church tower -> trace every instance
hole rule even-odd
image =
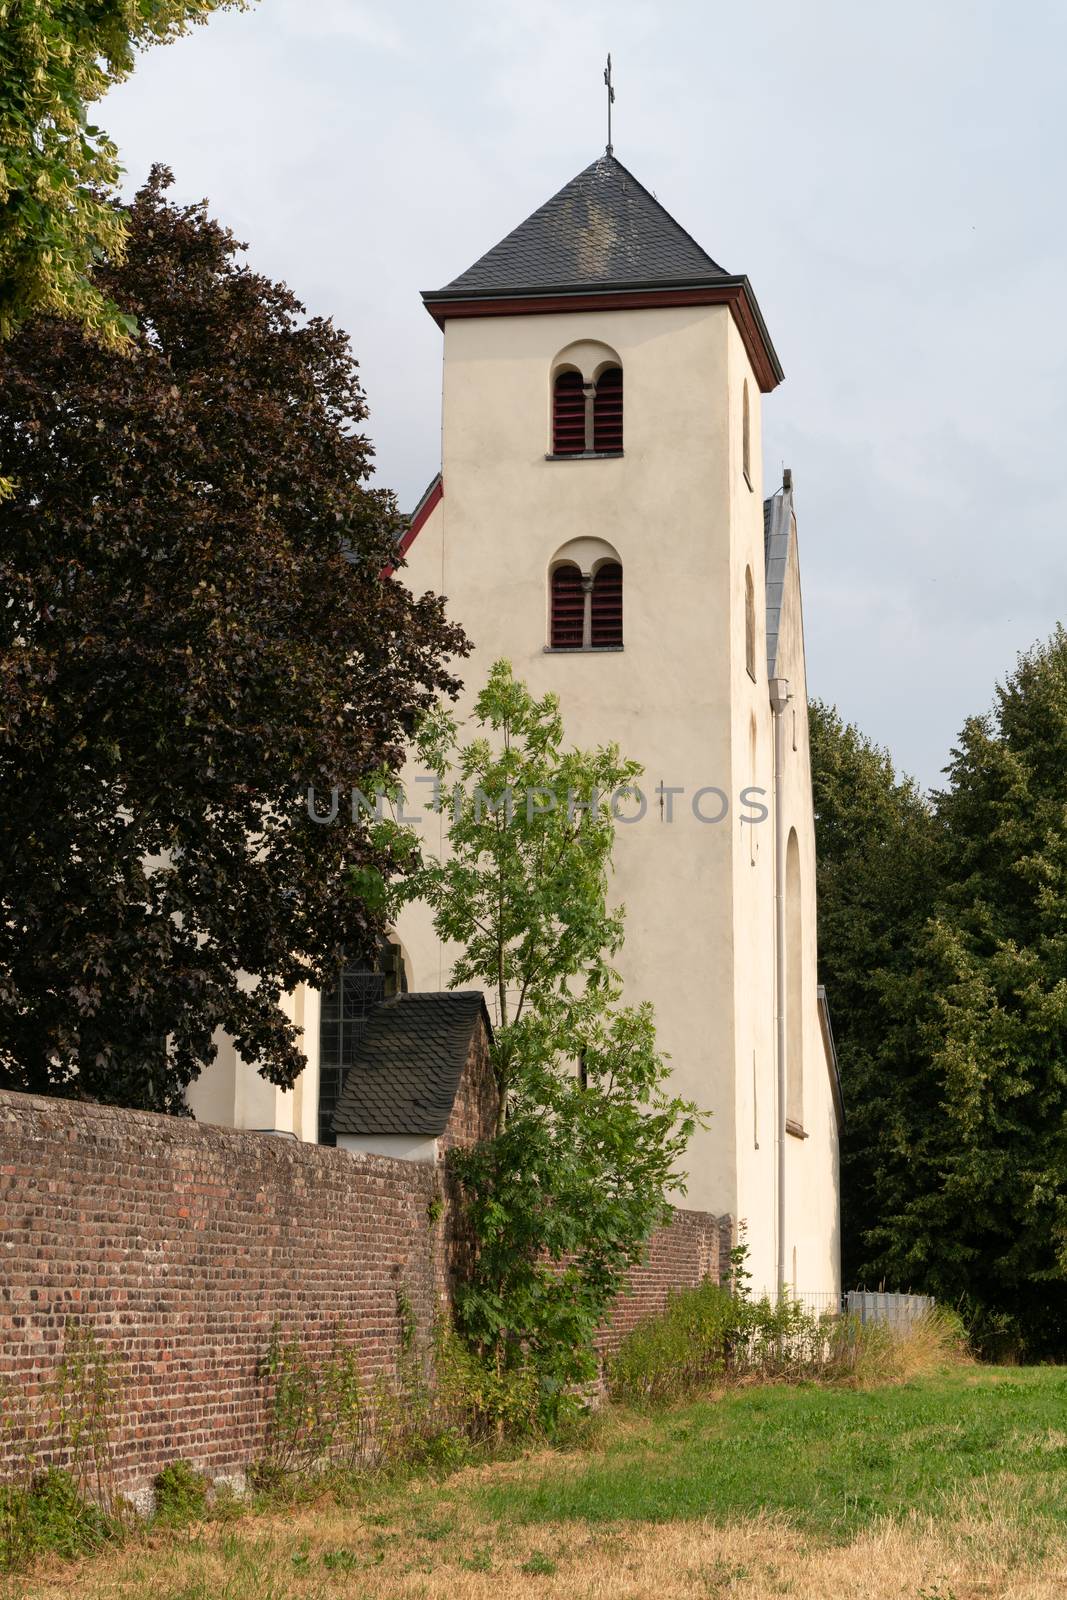
[[[814,854],[792,489],[762,503],[761,401],[784,377],[748,279],[724,271],[608,151],[449,285],[422,298],[444,333],[442,469],[414,515],[405,542],[409,586],[439,592],[473,641],[462,714],[496,658],[507,657],[536,693],[558,692],[568,738],[583,746],[613,741],[644,766],[643,814],[618,826],[613,895],[626,904],[626,941],[619,960],[627,1001],[652,1000],[677,1089],[712,1114],[688,1153],[686,1205],[746,1222],[756,1288],[772,1288],[783,1261],[799,1291],[836,1290],[836,1114],[828,1023],[822,1027],[815,968]],[[411,908],[398,927],[413,990],[445,988],[452,963],[422,908]],[[778,1086],[786,992],[793,996],[790,1136],[778,1138]],[[792,699],[781,713],[785,758],[775,813],[773,684],[788,676]],[[795,868],[790,907],[775,871],[777,825]],[[777,983],[776,934],[789,917],[791,979]],[[776,1221],[778,1157],[789,1164],[785,1233]]]

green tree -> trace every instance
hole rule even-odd
[[[1062,1358],[1067,1351],[1067,636],[1061,626],[1047,643],[1020,658],[1016,671],[997,691],[993,715],[968,719],[948,770],[948,786],[928,804],[910,782],[897,780],[888,757],[823,706],[812,708],[812,747],[817,836],[820,958],[833,1006],[848,1117],[841,1152],[846,1273],[851,1279],[923,1290],[963,1309],[980,1349]]]
[[[0,466],[19,486],[0,514],[0,1083],[21,1090],[73,1093],[153,1109],[180,1109],[184,1087],[214,1055],[213,1032],[224,1027],[269,1080],[289,1085],[304,1064],[298,1036],[276,1003],[299,981],[325,982],[342,944],[356,954],[373,946],[384,914],[382,883],[405,865],[393,839],[342,807],[333,827],[311,820],[305,798],[310,783],[326,809],[331,786],[368,785],[368,773],[399,767],[405,743],[428,708],[457,685],[444,661],[467,647],[433,595],[415,600],[398,579],[382,578],[402,523],[391,495],[368,488],[372,450],[360,429],[367,410],[346,336],[241,262],[235,240],[200,208],[167,203],[168,172],[157,168],[124,219],[130,242],[124,261],[100,263],[99,287],[135,312],[139,330],[131,352],[109,350],[74,322],[38,317],[0,347]]]
[[[615,824],[609,798],[635,783],[640,769],[610,745],[590,751],[566,748],[557,697],[534,698],[506,662],[497,662],[474,708],[478,735],[457,750],[457,730],[450,715],[429,719],[420,752],[436,777],[447,824],[448,853],[404,886],[431,903],[439,936],[460,946],[450,984],[478,983],[496,996],[498,1019],[491,1058],[500,1097],[497,1137],[455,1157],[478,1247],[472,1274],[456,1298],[459,1329],[499,1371],[532,1363],[540,1376],[545,1413],[551,1415],[565,1387],[594,1372],[593,1335],[654,1227],[667,1215],[667,1194],[684,1186],[673,1170],[695,1126],[695,1107],[666,1093],[668,1070],[656,1047],[652,1006],[623,1007],[620,982],[609,962],[623,941],[623,914],[606,903]]]
[[[911,779],[898,777],[889,754],[841,719],[835,709],[815,700],[809,710],[817,869],[817,916],[820,974],[828,989],[841,1071],[846,1115],[841,1141],[842,1265],[848,1283],[878,1283],[887,1266],[869,1237],[888,1215],[900,1211],[914,1183],[913,1158],[916,1125],[936,1113],[937,1101],[929,1078],[926,1047],[913,1005],[916,940],[935,907],[939,880],[939,834],[932,806]]]
[[[991,1350],[1008,1345],[1030,1356],[1067,1355],[1067,633],[1059,626],[1049,641],[1020,657],[1015,672],[997,689],[993,715],[968,719],[948,769],[949,787],[936,797],[945,858],[944,885],[936,915],[924,931],[916,952],[913,1009],[920,1016],[938,1113],[915,1130],[915,1184],[871,1238],[890,1270],[919,1279],[943,1299],[962,1303],[979,1342]]]
[[[0,0],[0,342],[28,317],[42,311],[74,320],[109,344],[122,344],[130,335],[129,307],[111,299],[91,275],[91,267],[104,256],[114,261],[122,254],[125,220],[101,192],[115,187],[121,171],[115,146],[100,129],[87,121],[86,108],[132,72],[136,51],[155,43],[168,43],[218,9],[242,9],[247,0],[63,0]]]

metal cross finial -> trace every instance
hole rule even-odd
[[[607,88],[608,104],[607,108],[608,126],[608,136],[606,150],[607,155],[613,155],[611,116],[611,109],[615,99],[615,91],[612,80],[612,62],[610,52],[607,57],[607,62],[604,74],[604,82]]]

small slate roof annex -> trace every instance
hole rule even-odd
[[[481,1021],[491,1036],[491,1022],[481,991],[403,993],[380,1003],[371,1011],[365,1033],[348,1073],[332,1122],[337,1134],[412,1135],[436,1137],[445,1131],[475,1031]]]
[[[725,279],[729,276],[614,156],[605,152],[482,257],[441,290],[428,292],[426,299],[455,295],[509,295],[584,288],[617,289],[702,283]]]

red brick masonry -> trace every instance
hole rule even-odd
[[[339,1318],[359,1344],[366,1376],[394,1371],[399,1344],[398,1291],[408,1299],[424,1336],[448,1291],[445,1241],[449,1220],[433,1202],[444,1197],[441,1173],[434,1166],[304,1144],[277,1136],[231,1131],[164,1116],[0,1092],[0,1386],[30,1398],[55,1369],[68,1316],[89,1322],[121,1365],[124,1416],[115,1442],[116,1482],[129,1491],[143,1488],[163,1465],[181,1455],[215,1476],[241,1474],[262,1449],[265,1418],[257,1369],[274,1323],[325,1351]],[[636,1319],[663,1304],[669,1287],[718,1274],[720,1223],[704,1213],[681,1212],[651,1240],[649,1264],[634,1274],[634,1295],[621,1301],[604,1340],[612,1345]],[[19,1441],[0,1438],[0,1467],[14,1456]]]
[[[614,1351],[628,1332],[641,1320],[663,1309],[671,1288],[694,1287],[709,1277],[719,1282],[722,1267],[729,1267],[728,1252],[731,1246],[731,1220],[696,1211],[676,1210],[671,1225],[656,1232],[650,1242],[647,1263],[631,1272],[629,1292],[618,1299],[607,1324],[597,1341],[602,1353]]]

